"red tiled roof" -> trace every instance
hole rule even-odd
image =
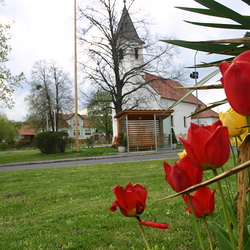
[[[152,75],[147,73],[145,73],[146,80],[147,80],[150,84],[161,96],[163,98],[169,99],[175,101],[182,97],[188,90],[184,89],[178,89],[176,88],[183,87],[179,82]],[[201,113],[199,113],[199,117],[205,118],[206,117],[218,117],[218,115],[215,111],[211,110],[208,110]],[[197,104],[197,100],[195,96],[191,94],[181,101],[194,104]],[[203,109],[207,107],[204,103],[199,100],[198,99],[199,110]],[[192,116],[192,118],[196,118],[196,116]]]
[[[24,136],[25,135],[35,135],[39,132],[41,131],[38,129],[34,129],[30,127],[32,126],[28,125],[23,125],[20,129],[19,131],[20,135]]]
[[[76,114],[74,113],[70,113],[72,114],[60,114],[59,117],[60,118],[59,125],[61,127],[70,127],[70,126],[66,121],[68,120]],[[84,127],[88,127],[87,120],[86,121],[87,115],[82,115],[78,114],[78,116],[79,116],[83,119],[84,123]]]

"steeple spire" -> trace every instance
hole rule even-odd
[[[126,38],[127,39],[131,39],[136,41],[140,43],[140,44],[144,44],[144,43],[139,37],[137,33],[133,23],[126,7],[126,5],[124,5],[124,6],[121,18],[119,22],[117,31],[120,37]],[[126,4],[126,0],[124,0],[124,4]]]

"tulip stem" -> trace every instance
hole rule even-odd
[[[187,196],[190,207],[193,217],[195,226],[197,233],[198,238],[200,243],[200,246],[202,250],[206,250],[205,249],[201,236],[200,229],[198,225],[197,218],[195,214],[195,212],[191,198],[189,193],[188,192]]]
[[[145,243],[148,250],[151,250],[150,245],[146,237],[145,231],[144,230],[141,224],[139,223],[138,222],[140,230],[141,231],[142,237]],[[140,217],[138,216],[136,217],[138,221],[141,221]]]
[[[222,209],[223,207],[224,215],[225,219],[229,234],[232,246],[233,249],[235,250],[237,249],[235,241],[232,230],[230,223],[228,212],[226,206],[225,200],[222,188],[220,182],[221,181],[217,181],[217,184],[219,191],[221,199]],[[214,176],[217,176],[217,170],[215,169],[213,169]]]
[[[203,218],[205,225],[208,235],[210,245],[210,249],[213,250],[213,245],[212,240],[211,233],[209,229],[207,221],[205,215]]]

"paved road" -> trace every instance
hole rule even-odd
[[[32,162],[22,163],[0,164],[0,171],[10,171],[14,170],[33,169],[37,169],[57,167],[78,166],[101,164],[113,163],[126,162],[143,161],[160,159],[177,158],[177,152],[167,152],[163,153],[137,153],[139,154],[129,153],[121,155],[117,155],[98,157],[93,157],[79,158],[59,160],[50,161]]]

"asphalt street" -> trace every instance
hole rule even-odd
[[[93,157],[77,158],[65,159],[46,161],[11,163],[5,164],[0,164],[0,171],[11,171],[15,170],[34,169],[52,168],[57,167],[62,167],[79,166],[90,165],[103,164],[114,163],[129,162],[144,161],[162,159],[162,160],[172,158],[178,158],[177,151],[170,151],[168,152],[160,153],[156,152],[132,153],[116,154],[107,156]]]

